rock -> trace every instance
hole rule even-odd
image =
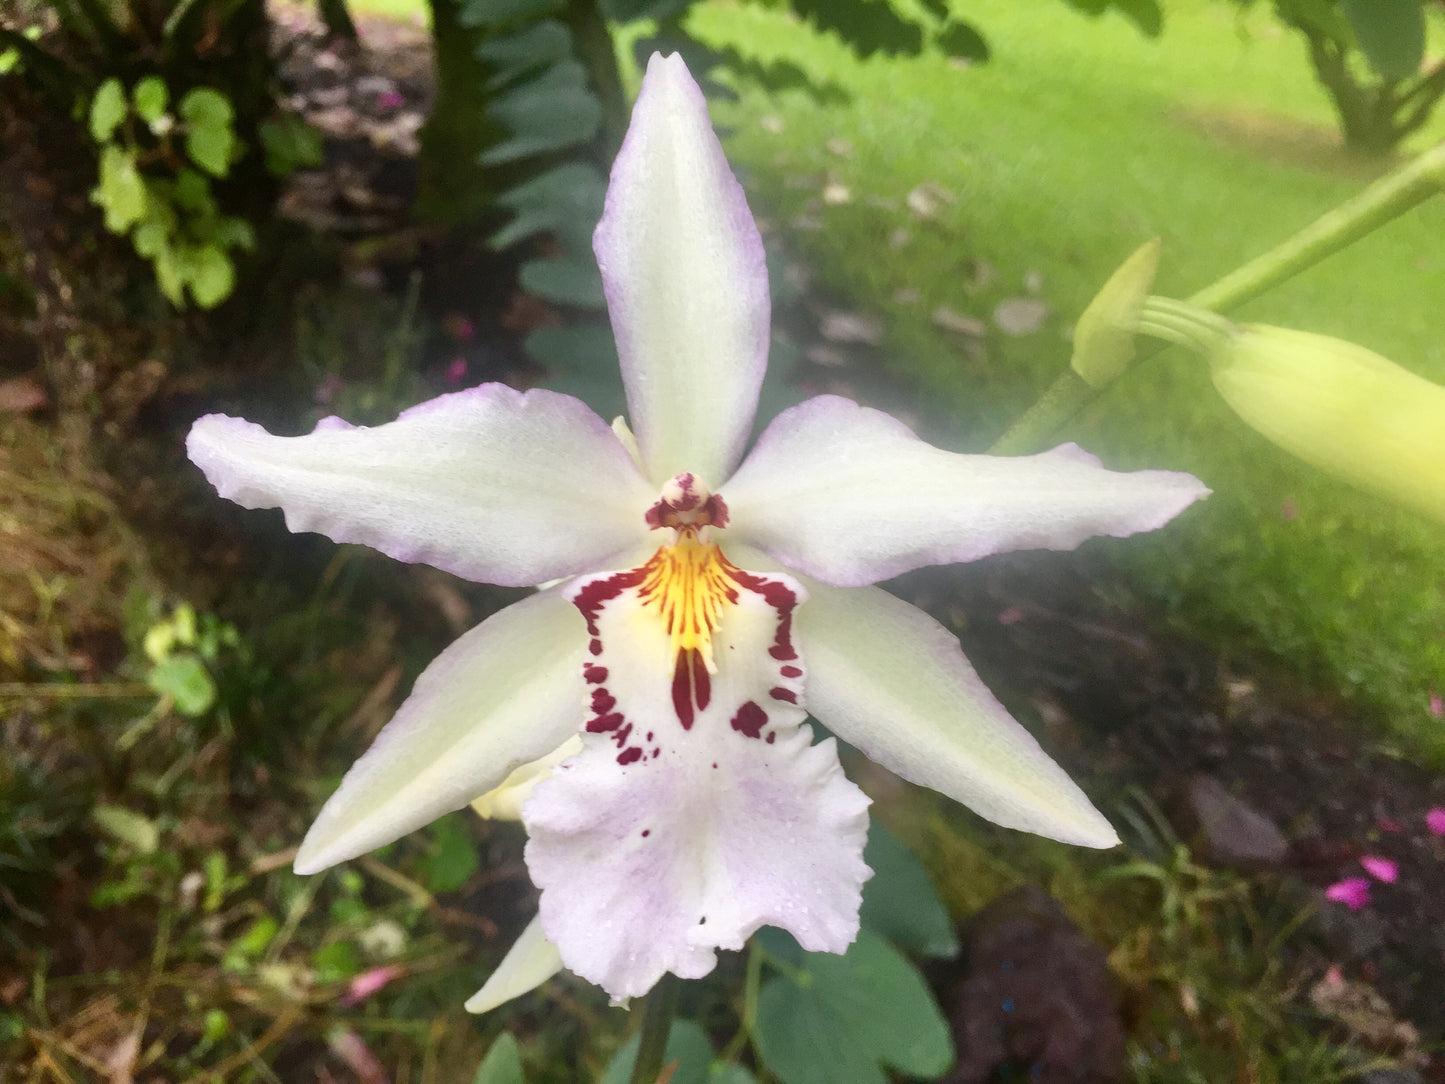
[[[1202,853],[1212,864],[1247,869],[1273,868],[1281,864],[1288,854],[1288,841],[1274,823],[1242,800],[1229,793],[1220,781],[1210,775],[1196,775],[1190,779],[1185,795],[1190,818],[1198,828]]]
[[[1023,886],[999,896],[975,916],[966,932],[966,973],[942,992],[941,1002],[952,1029],[960,1060],[942,1084],[979,1084],[1000,1079],[1018,1079],[1056,1084],[1110,1084],[1121,1079],[1125,1065],[1125,1036],[1104,952],[1080,932],[1057,901],[1033,886]]]

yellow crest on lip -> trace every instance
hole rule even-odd
[[[725,606],[738,600],[737,590],[728,574],[732,567],[717,544],[699,541],[696,528],[682,528],[675,544],[662,547],[642,566],[643,578],[638,587],[638,596],[645,609],[654,613],[664,624],[670,640],[670,655],[675,670],[688,652],[698,652],[708,673],[717,673],[712,654],[711,637],[720,624]]]

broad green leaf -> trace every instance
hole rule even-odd
[[[557,13],[565,7],[565,0],[463,0],[458,20],[465,26],[475,28],[498,29]]]
[[[503,1032],[493,1043],[476,1072],[471,1084],[524,1084],[523,1066],[517,1041],[509,1032]]]
[[[594,137],[600,125],[602,112],[600,103],[588,88],[585,69],[573,60],[552,66],[538,76],[496,98],[488,109],[491,115],[512,137],[487,150],[481,157],[482,164],[495,165],[585,142]]]
[[[91,809],[91,817],[98,828],[113,839],[126,845],[141,855],[152,855],[158,850],[160,834],[155,823],[143,815],[124,807],[100,803]]]
[[[190,291],[197,304],[206,309],[212,308],[224,301],[233,291],[235,283],[235,272],[233,263],[223,249],[213,243],[194,247],[190,252],[188,259]]]
[[[123,86],[117,78],[110,78],[103,82],[97,91],[92,101],[89,117],[89,126],[92,136],[97,143],[107,143],[127,113],[127,108]]]
[[[459,888],[481,867],[475,840],[465,827],[467,822],[454,813],[437,821],[432,827],[433,843],[429,853],[422,860],[420,877],[426,888],[433,892],[450,892]]]
[[[138,226],[132,236],[132,244],[138,254],[152,260],[161,252],[169,247],[167,232],[161,224],[153,221],[147,221]],[[148,645],[152,642],[152,634],[155,634],[157,641],[166,630],[159,633],[154,629],[147,633],[146,641]]]
[[[755,1034],[757,1050],[766,1067],[784,1084],[888,1084],[884,1065],[913,1076],[935,1077],[947,1071],[954,1057],[950,1031],[919,972],[883,939],[865,929],[844,956],[808,952],[798,972],[769,980],[760,993]]]
[[[710,1084],[711,1079],[710,1069],[714,1056],[713,1048],[706,1034],[699,1025],[689,1019],[678,1019],[673,1022],[664,1053],[664,1064],[674,1061],[678,1062],[677,1070],[670,1079],[669,1084]],[[635,1032],[617,1052],[605,1071],[599,1084],[628,1084],[636,1061],[640,1035]]]
[[[553,19],[546,19],[513,34],[507,34],[488,39],[476,47],[475,56],[499,71],[498,82],[509,80],[526,71],[565,60],[572,55],[572,34],[565,24]]]
[[[625,401],[619,373],[615,344],[609,327],[604,324],[582,324],[565,327],[547,327],[536,329],[526,337],[525,346],[530,355],[549,370],[547,387],[581,399],[603,418],[611,418],[625,413]]]
[[[91,198],[103,208],[106,228],[115,234],[124,234],[143,217],[146,205],[146,188],[137,168],[133,151],[110,143],[103,149],[100,160],[99,183]]]
[[[534,260],[522,265],[519,274],[519,283],[526,290],[540,297],[556,303],[589,308],[601,308],[605,303],[600,275],[595,263],[585,264],[564,258]]]
[[[695,0],[600,0],[599,5],[607,19],[614,22],[625,23],[641,19],[664,20],[669,19],[687,10]]]
[[[189,653],[176,653],[154,666],[147,677],[147,684],[158,693],[170,697],[181,714],[193,717],[203,715],[214,704],[217,693],[213,680],[199,659]]]
[[[583,250],[602,213],[607,181],[596,167],[583,162],[568,162],[501,194],[495,202],[514,212],[514,218],[493,236],[490,243],[494,248],[501,249],[537,233],[552,231],[567,248]]]
[[[158,76],[153,75],[142,78],[136,85],[131,93],[137,115],[148,125],[154,124],[164,113],[169,100],[169,92],[164,80]]]
[[[183,293],[185,282],[182,261],[173,249],[168,245],[159,249],[152,258],[158,286],[163,294],[174,307],[179,308],[185,303]]]
[[[216,206],[211,193],[211,182],[204,174],[190,168],[180,168],[173,190],[174,202],[183,209],[194,212],[200,217],[207,217],[216,213]]]
[[[211,231],[211,238],[213,243],[223,248],[235,247],[248,251],[254,249],[256,241],[254,230],[248,222],[238,217],[229,216],[216,219]]]
[[[1425,45],[1425,15],[1421,0],[1341,0],[1341,8],[1353,31],[1360,48],[1376,71],[1386,80],[1402,80],[1417,74],[1423,58]]]
[[[875,819],[870,824],[864,859],[875,874],[864,886],[860,918],[864,927],[890,940],[898,947],[921,956],[952,959],[960,949],[953,923],[921,861],[899,840]]]
[[[181,100],[178,111],[186,123],[186,154],[192,161],[213,176],[224,177],[228,172],[236,141],[232,128],[233,110],[229,100],[219,92],[209,87],[197,87],[188,92]]]

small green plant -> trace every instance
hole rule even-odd
[[[151,626],[144,635],[143,648],[152,665],[147,677],[148,684],[182,714],[193,717],[204,715],[216,704],[217,688],[207,664],[217,663],[224,651],[239,651],[242,645],[237,629],[208,614],[198,617],[189,603],[180,603],[170,616]]]
[[[91,199],[104,210],[106,229],[130,239],[137,253],[152,262],[160,290],[175,307],[184,307],[187,295],[201,308],[212,308],[226,299],[235,287],[235,267],[229,250],[254,248],[255,236],[246,220],[221,213],[212,189],[212,180],[226,177],[238,150],[231,103],[223,93],[208,87],[195,87],[181,97],[172,113],[170,90],[160,76],[150,75],[137,81],[128,96],[119,78],[105,80],[92,98],[88,130],[100,149],[99,178]]]

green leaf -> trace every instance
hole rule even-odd
[[[143,217],[146,205],[146,187],[137,169],[133,151],[109,143],[102,151],[100,162],[99,184],[92,194],[92,200],[103,208],[106,228],[115,234],[124,234]]]
[[[214,244],[207,244],[192,248],[187,256],[188,279],[190,291],[197,304],[207,310],[223,302],[233,291],[235,283],[235,270],[232,261],[223,249]]]
[[[333,983],[346,981],[359,974],[363,966],[360,951],[352,941],[335,941],[320,948],[312,955],[312,964],[316,971],[316,979],[322,983]]]
[[[453,891],[461,887],[480,867],[476,844],[461,815],[453,814],[436,821],[432,827],[433,841],[429,853],[422,859],[420,879],[428,890],[436,893]]]
[[[650,19],[660,21],[670,19],[687,10],[695,0],[600,0],[599,5],[607,19],[612,22],[625,23],[642,19]]]
[[[760,992],[755,1043],[763,1063],[784,1084],[888,1084],[883,1065],[913,1076],[935,1077],[947,1071],[954,1057],[950,1031],[919,972],[883,939],[864,929],[845,956],[808,952],[798,973],[770,980]]]
[[[168,89],[163,79],[155,75],[143,77],[136,85],[131,93],[137,115],[148,125],[154,124],[165,112],[169,99]]]
[[[669,1084],[710,1084],[710,1070],[714,1055],[710,1040],[699,1025],[689,1019],[678,1019],[673,1022],[664,1053],[664,1065],[675,1060],[679,1063],[676,1071],[670,1079]],[[599,1084],[628,1084],[636,1061],[640,1035],[635,1032],[617,1052],[605,1071]]]
[[[549,370],[548,387],[580,399],[605,419],[625,414],[625,402],[614,341],[609,327],[604,324],[582,324],[565,327],[547,327],[536,329],[526,337],[525,346],[531,356]]]
[[[493,1043],[484,1059],[479,1066],[471,1084],[524,1084],[523,1068],[517,1041],[509,1032],[503,1032]]]
[[[237,217],[227,216],[216,220],[211,231],[211,242],[223,248],[235,247],[248,251],[254,249],[256,240],[254,231],[249,222]]]
[[[119,79],[111,78],[104,81],[97,90],[92,102],[89,117],[89,126],[92,136],[97,143],[107,143],[128,112],[123,87]]]
[[[462,25],[473,28],[496,29],[523,22],[529,22],[540,17],[557,13],[565,7],[564,0],[464,0],[458,17]]]
[[[188,92],[180,102],[179,111],[187,126],[185,135],[187,156],[197,165],[213,176],[224,177],[228,173],[236,142],[232,126],[233,111],[229,100],[219,92],[209,87],[197,87]]]
[[[140,855],[152,855],[158,850],[160,834],[155,822],[146,817],[122,806],[99,804],[92,809],[91,816],[97,827],[115,840],[128,846]]]
[[[875,819],[870,825],[863,858],[875,874],[864,886],[860,919],[864,927],[892,941],[896,946],[921,956],[947,959],[956,955],[960,948],[954,925],[923,864],[904,844]]]
[[[169,242],[167,232],[162,224],[152,221],[147,221],[137,227],[132,237],[132,243],[136,253],[151,260],[169,247]],[[148,634],[147,641],[151,639]]]
[[[497,165],[533,155],[573,146],[593,139],[600,125],[602,113],[601,104],[588,88],[585,69],[573,60],[549,67],[545,72],[498,97],[491,104],[489,114],[513,137],[483,152],[481,162],[485,165]]]
[[[1341,8],[1353,31],[1360,48],[1376,71],[1386,80],[1402,80],[1417,74],[1423,58],[1425,45],[1425,16],[1421,0],[1341,0]]]
[[[275,176],[284,178],[299,168],[318,166],[323,162],[323,140],[320,132],[299,116],[289,113],[283,113],[261,122],[257,130],[264,150],[267,171]]]
[[[148,685],[158,693],[170,697],[181,714],[193,717],[205,714],[215,702],[217,691],[211,677],[200,660],[190,653],[177,653],[166,658],[152,669],[147,679]]]
[[[572,34],[565,24],[553,19],[545,19],[514,34],[501,35],[487,40],[476,47],[475,54],[481,60],[499,71],[498,81],[509,80],[529,70],[563,61],[572,55]]]
[[[531,260],[519,269],[519,283],[527,291],[555,303],[590,308],[601,308],[605,303],[600,274],[595,264],[578,262],[564,258]]]
[[[201,218],[216,214],[216,206],[211,194],[211,182],[206,175],[195,170],[183,167],[179,170],[173,191],[174,201],[181,208],[194,212]]]
[[[552,232],[566,248],[584,251],[601,215],[605,198],[606,180],[595,166],[581,162],[568,162],[498,195],[496,203],[514,212],[514,218],[491,237],[490,244],[500,250],[537,233]]]

